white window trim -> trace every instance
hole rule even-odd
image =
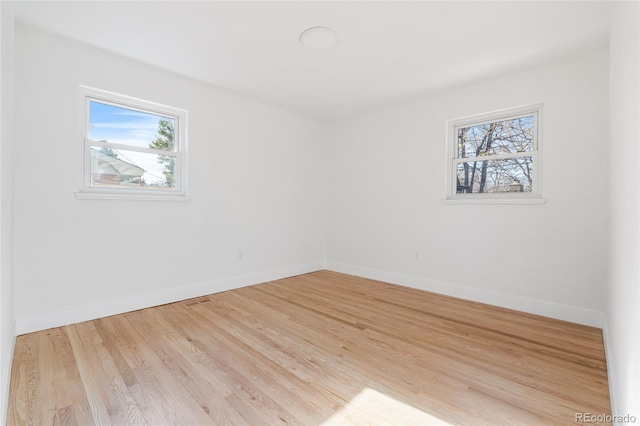
[[[543,104],[539,103],[494,111],[486,113],[458,118],[447,122],[446,177],[445,197],[441,201],[445,204],[540,204],[545,203],[546,199],[542,197],[542,180],[541,176],[542,166],[541,144],[542,140]],[[533,156],[535,166],[532,184],[532,192],[524,193],[516,193],[456,194],[455,166],[463,160],[457,158],[457,128],[464,127],[496,121],[501,121],[534,114],[536,126],[534,134],[534,150],[520,154],[499,155],[482,157],[482,159],[492,158],[490,159],[510,158],[520,156]],[[469,161],[471,157],[464,160]]]
[[[80,138],[82,145],[82,172],[80,189],[73,195],[78,199],[109,199],[159,201],[190,201],[187,190],[187,121],[188,115],[186,110],[99,89],[80,85]],[[149,148],[140,148],[133,146],[88,139],[88,131],[90,127],[89,104],[91,100],[164,116],[173,117],[175,121],[175,144],[177,148],[175,152],[177,174],[176,189],[169,192],[131,188],[92,187],[90,173],[91,165],[90,146],[104,146],[157,154],[168,154],[164,151],[160,151]]]

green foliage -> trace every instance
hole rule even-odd
[[[166,151],[174,151],[174,125],[172,121],[164,120],[160,120],[156,137],[154,141],[149,144],[149,147],[154,149]],[[175,157],[171,156],[159,155],[158,160],[159,163],[165,167],[163,173],[165,180],[162,186],[173,188],[175,184]]]

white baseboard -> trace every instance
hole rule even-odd
[[[603,312],[531,298],[446,282],[439,281],[370,268],[328,261],[327,269],[334,271],[423,290],[445,295],[492,305],[562,320],[599,328],[604,326],[604,316]]]
[[[85,321],[201,296],[325,269],[410,287],[441,294],[577,323],[600,328],[604,327],[604,314],[598,311],[483,289],[380,270],[335,262],[316,261],[311,263],[298,265],[244,275],[229,277],[160,290],[160,291],[111,299],[91,304],[29,315],[16,318],[15,327],[17,335]]]
[[[615,388],[616,390],[615,379],[614,366],[612,361],[613,357],[613,350],[607,318],[605,316],[602,330],[603,332],[603,338],[605,353],[609,391],[612,415],[619,415],[616,404],[616,395]]]
[[[325,269],[324,260],[311,263],[296,265],[244,275],[229,277],[165,289],[153,292],[106,300],[96,303],[18,317],[15,321],[16,333],[18,335],[90,320],[165,304],[242,287],[289,277]]]
[[[0,381],[0,425],[7,424],[10,383],[11,375],[12,363],[14,355],[16,338],[16,322],[14,319],[11,332],[12,332],[10,346],[8,350],[3,348],[3,353],[5,349],[8,353],[6,358],[10,361],[0,367],[4,370],[0,375],[3,378]]]

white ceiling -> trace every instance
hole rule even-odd
[[[460,2],[414,1],[367,2],[359,1],[294,1],[272,2],[217,1],[69,2],[45,1],[41,2],[15,2],[15,14],[18,22],[85,43],[211,84],[217,87],[315,119],[328,122],[430,94],[457,85],[522,68],[563,56],[606,46],[611,18],[612,2],[574,1],[563,2],[485,1]],[[321,52],[305,50],[299,43],[299,35],[311,26],[329,26],[338,33],[338,45],[331,50]]]

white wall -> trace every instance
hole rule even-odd
[[[122,58],[18,25],[16,29],[15,118],[15,309],[19,333],[86,318],[169,301],[324,267],[324,193],[325,171],[324,128],[318,123]],[[79,84],[91,86],[189,110],[189,176],[190,202],[79,200],[72,194],[79,189],[82,142],[79,137]],[[238,250],[244,251],[244,259],[238,260]]]
[[[13,168],[12,164],[13,126],[13,38],[14,27],[12,3],[0,2],[0,159],[0,424],[5,424],[12,357],[15,338],[14,325],[13,239]]]
[[[610,121],[609,144],[609,209],[608,213],[609,229],[609,287],[606,318],[607,356],[614,414],[622,416],[633,415],[640,420],[640,289],[640,177],[637,172],[640,159],[640,31],[640,8],[637,2],[616,2],[614,23],[610,43]]]
[[[607,171],[607,51],[602,51],[527,70],[429,97],[419,101],[337,123],[332,128],[328,173],[328,266],[333,269],[597,326],[601,325],[605,299],[606,257],[605,243]],[[544,205],[444,205],[446,129],[447,120],[509,107],[544,102],[543,163]],[[420,252],[421,260],[415,260],[415,252]]]

